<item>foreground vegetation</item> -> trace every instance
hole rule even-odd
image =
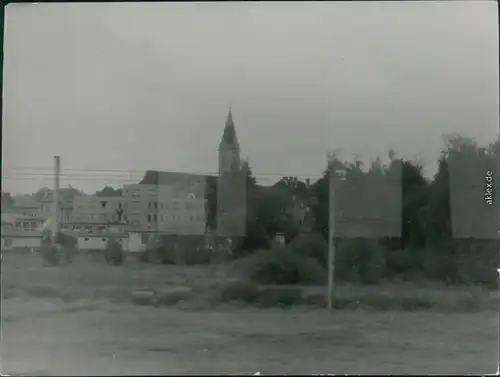
[[[38,256],[31,254],[5,254],[3,258],[2,298],[30,297],[59,299],[68,302],[83,300],[104,300],[119,303],[132,303],[140,305],[180,307],[186,309],[206,310],[223,306],[238,307],[242,305],[263,308],[279,307],[284,308],[298,307],[325,308],[325,287],[317,284],[278,285],[258,282],[252,277],[256,266],[262,266],[252,258],[230,262],[186,266],[143,263],[130,256],[124,260],[123,265],[118,268],[105,264],[101,255],[79,254],[71,265],[48,268],[43,266]],[[364,285],[356,283],[338,282],[335,294],[334,307],[339,310],[376,310],[419,311],[426,310],[456,312],[467,312],[495,308],[500,304],[498,294],[477,286],[447,286],[441,283],[426,280],[419,283],[402,281],[392,282],[387,281],[377,285]],[[268,260],[268,255],[262,260]]]

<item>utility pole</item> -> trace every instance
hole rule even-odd
[[[55,237],[59,229],[59,198],[58,198],[60,178],[60,156],[54,156],[54,182],[53,205],[53,240],[55,240]]]
[[[334,243],[335,231],[335,208],[334,197],[335,199],[334,185],[335,173],[333,165],[330,160],[328,161],[329,167],[329,221],[328,244],[328,282],[327,299],[328,309],[331,313],[333,305],[332,303],[334,293],[335,253],[335,247]]]

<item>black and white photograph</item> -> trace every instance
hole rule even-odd
[[[499,56],[498,2],[470,1],[125,2],[9,3],[4,9],[2,132],[0,371],[4,375],[85,376],[123,375],[500,374],[500,193]]]

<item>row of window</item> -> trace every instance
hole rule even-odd
[[[26,221],[22,222],[16,222],[15,225],[16,229],[21,230],[21,229],[27,231],[33,231],[37,230],[39,225],[37,222],[33,221]]]
[[[171,209],[169,208],[176,209],[180,209],[180,204],[177,200],[172,203],[168,202],[159,202],[161,203],[155,202],[150,202],[148,203],[148,207],[150,210],[154,208],[155,209],[159,209],[157,208],[164,209]],[[191,210],[195,208],[195,204],[188,202],[184,203],[184,208],[187,210]]]
[[[197,221],[198,222],[204,222],[204,217],[199,215],[197,216],[191,215],[189,218],[191,222]],[[156,222],[158,221],[158,217],[155,213],[154,215],[147,215],[147,221],[149,222],[154,221],[152,222]],[[175,221],[179,221],[181,220],[181,216],[176,214],[172,214],[172,220]],[[164,217],[165,216],[161,215],[159,216],[160,222],[164,222]],[[165,218],[166,220],[166,215]]]
[[[119,221],[120,219],[118,215],[113,215],[103,214],[97,215],[99,214],[89,214],[91,215],[83,216],[86,220],[90,220],[111,221]],[[125,221],[126,223],[128,220],[127,215],[123,215],[121,220]],[[76,216],[77,218],[81,218],[80,216]]]
[[[124,243],[122,242],[126,239],[122,238],[118,238],[117,241],[120,243]],[[101,241],[106,242],[107,240],[107,238],[102,238]],[[91,239],[89,238],[84,238],[85,241],[89,241]]]

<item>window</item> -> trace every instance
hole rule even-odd
[[[16,229],[21,229],[21,222],[16,222],[15,225]]]
[[[168,200],[166,203],[165,201],[165,209],[169,209],[170,207]]]
[[[163,216],[161,215],[160,217],[160,221],[163,222]]]
[[[164,207],[164,203],[162,201],[160,204],[161,209],[165,208]]]
[[[157,216],[158,215],[154,214],[154,221],[157,221]]]
[[[151,215],[148,214],[147,217],[147,222],[150,222],[151,220]]]
[[[36,230],[37,228],[37,223],[35,222],[31,222],[31,228],[32,230]]]
[[[89,238],[85,238],[85,241],[89,241]]]
[[[155,209],[158,209],[158,204],[156,201],[154,204]]]
[[[193,222],[194,220],[194,216],[190,216],[190,221]]]
[[[28,222],[23,222],[23,230],[29,230],[30,227],[30,223]]]
[[[152,209],[152,202],[149,202],[148,204],[148,208],[151,209]]]
[[[106,240],[106,238],[102,238],[102,241],[105,242]]]

